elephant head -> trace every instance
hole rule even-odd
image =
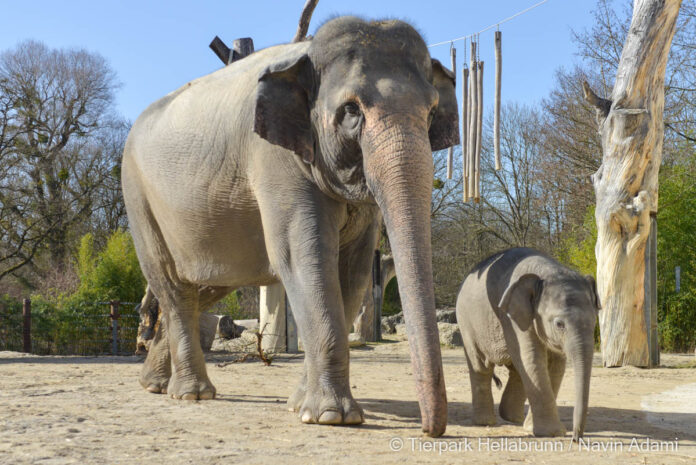
[[[549,349],[564,354],[569,358],[574,369],[576,398],[573,419],[573,439],[583,436],[586,421],[589,396],[589,389],[594,348],[594,332],[598,311],[601,307],[594,278],[587,276],[561,274],[555,279],[542,280],[537,274],[525,274],[510,284],[503,294],[498,307],[505,311],[521,330],[526,331],[533,325],[534,331]]]
[[[433,436],[444,433],[447,419],[446,398],[435,312],[431,258],[430,206],[433,174],[432,152],[458,143],[458,121],[454,75],[431,57],[420,35],[409,25],[395,20],[368,22],[352,17],[342,17],[328,22],[318,30],[305,53],[271,65],[260,76],[256,103],[255,130],[262,138],[293,151],[305,171],[326,195],[352,203],[376,203],[382,212],[392,246],[411,350],[413,371],[416,380],[424,431]]]

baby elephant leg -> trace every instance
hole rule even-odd
[[[493,367],[487,365],[475,356],[471,357],[468,352],[466,355],[471,385],[472,397],[472,408],[473,412],[472,419],[474,425],[491,426],[496,424],[496,420],[492,392]]]
[[[524,407],[526,396],[521,377],[513,365],[508,365],[509,377],[500,402],[499,411],[501,417],[505,420],[514,423],[521,424],[524,419]]]

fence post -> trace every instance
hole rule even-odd
[[[27,353],[31,353],[32,348],[31,341],[31,299],[23,299],[23,351]]]
[[[110,315],[112,322],[112,355],[118,355],[118,326],[119,310],[119,306],[120,302],[115,300],[110,302]]]

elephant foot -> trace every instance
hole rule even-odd
[[[306,385],[305,380],[302,380],[293,393],[288,399],[287,403],[288,411],[293,412],[299,412],[304,402],[306,394]]]
[[[151,393],[160,394],[166,394],[170,377],[165,374],[161,374],[153,370],[148,369],[147,365],[145,365],[140,375],[139,382],[144,389]]]
[[[474,412],[472,420],[472,424],[479,426],[493,426],[497,424],[497,420],[494,414],[489,413]]]
[[[521,424],[525,421],[524,412],[524,404],[522,404],[522,409],[509,406],[506,407],[502,402],[499,408],[499,413],[502,419],[508,422],[516,424]]]
[[[289,399],[288,403],[289,407],[293,406],[293,411],[299,411],[299,416],[302,422],[308,424],[343,425],[356,425],[364,422],[364,414],[361,408],[351,395],[338,396],[336,393],[314,394],[305,390],[303,399],[299,402],[300,407],[296,409],[297,399],[292,406]],[[299,387],[293,396],[299,396]]]
[[[203,379],[191,379],[187,378],[183,379],[178,379],[175,374],[171,379],[168,386],[167,391],[170,396],[175,399],[186,400],[207,400],[215,398],[216,390],[212,383],[206,377]]]
[[[564,426],[560,421],[538,422],[534,421],[530,409],[530,413],[527,416],[524,423],[524,429],[537,437],[562,437],[566,435],[566,430]]]

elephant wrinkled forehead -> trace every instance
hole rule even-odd
[[[575,279],[571,278],[550,280],[546,286],[544,292],[552,301],[557,303],[562,308],[576,309],[583,308],[593,308],[592,297],[589,289],[585,280],[581,278]]]
[[[429,53],[426,45],[421,37],[413,27],[404,22],[396,20],[384,20],[368,22],[355,17],[341,17],[325,23],[317,32],[312,41],[309,52],[316,69],[320,71],[338,61],[352,61],[358,59],[368,63],[378,63],[385,67],[392,67],[397,68],[405,62],[409,62],[425,73],[428,80],[432,80],[432,70]]]

